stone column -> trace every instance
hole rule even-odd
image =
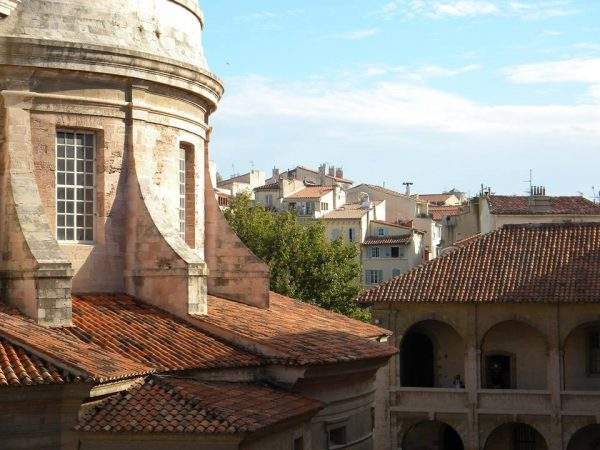
[[[70,262],[63,254],[48,223],[47,216],[42,204],[34,171],[31,136],[30,111],[32,100],[30,93],[26,91],[1,91],[4,107],[4,125],[3,160],[1,166],[2,181],[0,241],[2,256],[0,263],[1,275],[5,282],[6,300],[43,326],[54,327],[70,326],[72,324],[71,295],[72,270]]]
[[[561,395],[562,386],[561,367],[561,363],[563,356],[563,352],[554,345],[550,350],[548,356],[548,364],[547,373],[548,387],[551,396],[552,412],[551,418],[552,422],[550,442],[548,442],[549,450],[562,450],[562,429],[561,410],[562,406]]]

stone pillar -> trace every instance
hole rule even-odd
[[[468,412],[469,442],[464,443],[467,449],[479,449],[479,433],[477,409],[478,407],[478,392],[480,384],[480,371],[481,351],[475,347],[476,343],[475,338],[471,338],[465,356],[465,385],[467,392]]]
[[[145,101],[147,88],[143,86],[132,86],[129,119],[127,126],[127,151],[129,167],[128,176],[128,197],[127,228],[128,236],[126,250],[126,289],[129,294],[184,318],[189,314],[203,315],[207,313],[207,278],[208,271],[200,250],[190,248],[180,235],[179,230],[166,218],[161,198],[152,180],[152,173],[144,169],[144,161],[150,161],[154,158],[153,151],[156,144],[149,135],[146,128],[148,113]],[[172,152],[178,152],[180,148],[173,148]]]
[[[549,450],[562,450],[562,427],[561,410],[562,406],[561,395],[562,386],[561,367],[561,362],[563,357],[563,353],[558,347],[552,347],[549,352],[548,357],[548,374],[547,372],[548,388],[551,394],[552,412],[551,420],[552,421],[550,441],[548,443]]]
[[[3,159],[0,169],[2,177],[0,204],[0,246],[2,258],[0,262],[1,275],[3,279],[5,300],[42,325],[52,327],[70,326],[72,322],[71,301],[71,291],[72,271],[71,264],[62,252],[49,225],[40,197],[33,164],[30,119],[31,97],[27,91],[2,91],[4,126]]]

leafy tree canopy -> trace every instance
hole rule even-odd
[[[357,306],[354,301],[361,289],[360,280],[360,269],[357,247],[344,242],[341,238],[330,242],[326,236],[325,227],[321,222],[312,221],[305,224],[299,222],[296,215],[290,212],[282,212],[274,213],[266,210],[262,205],[254,204],[248,195],[240,195],[231,201],[229,208],[225,210],[225,216],[235,232],[251,251],[269,265],[271,276],[270,288],[275,292],[321,306],[325,308],[351,317],[366,321],[370,321],[370,314],[368,310]]]

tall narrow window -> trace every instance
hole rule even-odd
[[[179,229],[180,237],[185,240],[186,236],[186,150],[182,145],[179,149]]]
[[[95,135],[89,132],[71,131],[57,131],[56,142],[56,217],[57,240],[65,242],[81,242],[88,243],[94,241],[94,221],[95,199],[94,191],[95,175]]]

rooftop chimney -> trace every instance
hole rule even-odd
[[[552,198],[546,195],[546,190],[544,186],[532,186],[530,200],[529,205],[532,213],[544,213],[551,212],[552,208]]]
[[[320,165],[318,169],[319,174],[324,175],[325,175],[326,171],[326,164],[324,163]]]
[[[274,167],[272,170],[272,177],[276,182],[279,179],[280,175],[280,170],[278,168]]]
[[[343,170],[342,168],[338,168],[337,167],[335,176],[338,178],[343,178],[344,172],[343,174]]]
[[[332,177],[335,176],[335,166],[329,166],[328,173],[328,175]]]
[[[411,186],[415,183],[411,182],[404,182],[403,184],[405,187],[405,194],[408,196],[412,195],[411,194]]]

